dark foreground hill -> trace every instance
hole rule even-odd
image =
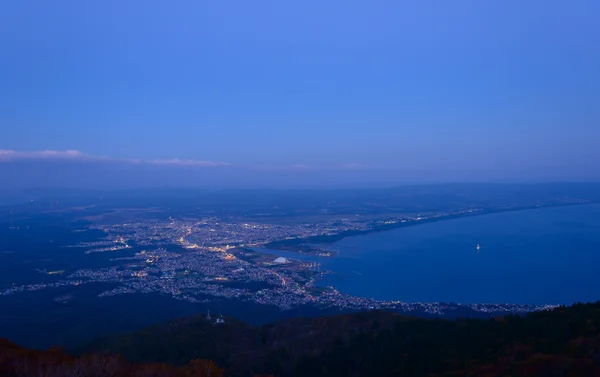
[[[118,355],[91,354],[79,357],[73,357],[58,349],[50,349],[43,351],[27,349],[13,344],[5,339],[0,339],[0,376],[5,377],[224,377],[224,371],[209,360],[193,360],[186,366],[172,366],[158,363],[148,364],[134,364],[128,362]]]
[[[83,351],[117,353],[134,362],[159,362],[180,365],[197,358],[210,359],[226,369],[230,375],[257,373],[297,376],[375,376],[476,375],[563,376],[568,370],[573,375],[591,376],[600,375],[600,303],[561,307],[552,311],[532,313],[522,317],[514,315],[490,320],[462,319],[455,321],[411,318],[384,312],[369,312],[314,319],[298,318],[260,327],[253,327],[230,318],[226,324],[213,325],[201,315],[150,327],[136,332],[101,339],[87,346]]]
[[[257,373],[274,373],[278,375],[291,371],[303,356],[314,357],[321,355],[332,347],[336,341],[345,343],[362,333],[373,333],[379,328],[391,328],[396,322],[408,318],[386,312],[366,312],[313,319],[303,318],[295,318],[257,327],[229,318],[225,324],[214,324],[201,315],[185,318],[154,326],[130,333],[102,338],[80,349],[77,353],[112,353],[122,355],[130,361],[141,363],[157,362],[182,365],[195,358],[210,359],[223,366],[227,366],[230,375],[243,375],[250,371]]]
[[[178,320],[126,334],[107,337],[90,344],[79,352],[89,355],[74,359],[57,351],[43,352],[23,350],[5,344],[2,349],[12,348],[12,354],[27,354],[34,360],[48,360],[51,356],[70,365],[86,364],[87,374],[68,374],[75,376],[121,376],[93,371],[107,360],[113,360],[111,365],[117,364],[130,375],[147,376],[221,376],[221,371],[209,359],[225,369],[225,376],[251,376],[255,374],[282,376],[498,376],[600,376],[600,303],[561,307],[551,311],[534,313],[521,317],[512,315],[488,320],[462,319],[454,321],[410,318],[382,312],[361,313],[315,319],[298,318],[260,327],[253,327],[229,318],[226,324],[215,325],[200,316]],[[14,357],[0,358],[0,376],[28,376],[33,374],[10,374],[12,368],[25,362],[13,363]],[[0,349],[2,355],[8,354]]]

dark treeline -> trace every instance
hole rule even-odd
[[[359,313],[313,319],[296,318],[256,328],[233,320],[223,327],[209,324],[197,317],[155,326],[131,333],[105,338],[88,345],[81,353],[118,354],[131,361],[141,363],[158,362],[173,365],[186,365],[191,359],[211,359],[224,368],[226,376],[251,376],[256,374],[299,377],[308,376],[557,376],[600,376],[600,303],[578,304],[549,311],[533,313],[524,316],[512,315],[483,320],[473,319],[448,320],[412,318],[384,312]]]
[[[336,342],[331,349],[317,357],[305,357],[299,362],[291,375],[296,376],[544,376],[600,376],[600,304],[580,304],[567,308],[562,307],[550,312],[533,313],[523,317],[512,315],[485,321],[469,319],[455,321],[433,320],[399,320],[393,327],[374,333],[362,332],[348,343]]]

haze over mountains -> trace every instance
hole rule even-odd
[[[588,182],[600,180],[600,167],[592,160],[580,165],[538,167],[484,168],[473,168],[463,165],[440,168],[398,167],[355,163],[310,165],[299,164],[289,165],[273,164],[253,165],[194,160],[168,160],[160,161],[122,160],[88,157],[74,153],[73,156],[62,154],[49,154],[50,158],[39,158],[39,154],[33,154],[31,158],[18,157],[9,159],[0,155],[0,180],[3,188],[15,189],[52,187],[61,188],[129,189],[142,188],[209,188],[213,189],[232,188],[269,188],[304,189],[327,188],[331,189],[350,188],[381,188],[410,184],[493,182],[502,183]],[[416,156],[410,160],[423,158]]]

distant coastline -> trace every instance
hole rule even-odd
[[[306,253],[320,252],[327,251],[320,248],[308,245],[315,244],[330,244],[349,237],[392,230],[405,227],[469,217],[508,212],[522,211],[549,208],[575,206],[582,205],[599,204],[594,201],[586,201],[588,202],[558,203],[530,206],[490,209],[482,209],[471,212],[458,213],[435,217],[425,218],[418,220],[410,220],[377,226],[364,230],[352,230],[330,235],[322,235],[302,238],[290,239],[275,241],[262,245],[264,249],[292,251]],[[303,251],[298,250],[299,247],[304,247]],[[308,246],[309,251],[305,251]]]

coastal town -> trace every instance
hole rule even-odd
[[[414,303],[399,301],[385,301],[353,296],[339,292],[335,287],[318,285],[322,277],[330,272],[322,268],[319,259],[335,257],[335,251],[325,246],[296,246],[290,257],[277,256],[277,251],[268,249],[271,243],[282,240],[301,240],[313,237],[337,235],[346,232],[365,232],[383,226],[408,224],[456,215],[447,213],[379,219],[338,218],[318,223],[270,224],[262,222],[233,222],[214,217],[199,219],[145,219],[117,224],[96,224],[88,226],[87,231],[101,231],[104,236],[100,240],[67,246],[88,254],[102,253],[107,256],[110,266],[69,271],[38,271],[43,274],[54,275],[52,281],[35,284],[15,286],[0,291],[0,295],[8,295],[54,287],[102,284],[109,288],[100,293],[99,297],[140,293],[158,293],[194,303],[208,303],[221,299],[233,299],[274,306],[287,310],[306,305],[353,310],[383,309],[405,312],[420,312],[438,315],[461,309],[467,309],[482,312],[522,312],[545,309],[552,306],[502,304]],[[478,210],[470,209],[462,212],[468,214]]]

